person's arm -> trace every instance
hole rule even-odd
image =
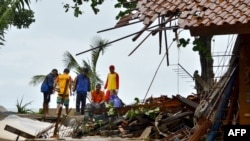
[[[92,91],[91,90],[91,83],[89,77],[88,78],[88,92]]]
[[[116,73],[116,93],[118,93],[119,87],[119,75],[120,74]]]
[[[69,80],[69,94],[72,95],[72,91],[73,81],[70,75]]]
[[[119,75],[120,74],[116,73],[117,75],[116,79],[117,85],[117,89],[119,89]]]
[[[58,77],[56,77],[56,79],[54,81],[54,91],[59,91],[59,88],[57,88],[58,82]]]
[[[77,76],[76,76],[73,82],[73,84],[72,88],[73,92],[75,92],[77,83]]]
[[[107,89],[108,81],[108,76],[109,76],[108,74],[104,87],[104,89]]]

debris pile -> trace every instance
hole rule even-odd
[[[155,99],[152,97],[147,99],[145,103],[139,103],[138,100],[136,104],[122,107],[120,108],[113,108],[101,109],[93,111],[93,113],[86,113],[83,119],[74,120],[78,122],[78,123],[74,125],[75,130],[73,131],[72,136],[74,138],[80,138],[84,136],[114,136],[144,139],[163,139],[170,140],[186,138],[190,135],[194,126],[193,119],[194,113],[200,99],[197,96],[191,95],[186,98],[179,95],[170,98],[163,95]]]
[[[190,95],[185,98],[179,95],[173,96],[170,99],[168,96],[162,95],[156,98],[151,97],[145,100],[145,102],[140,102],[137,98],[135,99],[136,103],[131,105],[125,105],[124,107],[116,108],[112,107],[92,110],[87,108],[84,115],[78,115],[72,116],[64,115],[60,116],[60,120],[56,120],[60,122],[57,129],[55,127],[55,119],[54,121],[50,119],[51,125],[41,130],[31,138],[27,138],[27,136],[22,136],[29,133],[24,133],[18,129],[12,128],[14,129],[9,128],[8,130],[21,136],[29,140],[29,139],[33,140],[37,139],[58,138],[62,139],[65,138],[82,139],[91,136],[119,138],[128,138],[140,140],[159,140],[174,141],[178,140],[189,141],[197,141],[203,138],[208,138],[211,131],[213,131],[213,126],[216,122],[215,117],[219,112],[215,113],[221,102],[224,104],[223,99],[224,92],[216,90],[207,96],[194,95]],[[219,140],[223,136],[221,128],[217,128],[214,130],[216,133],[216,137],[211,137]],[[226,82],[230,82],[228,78],[220,84],[217,85],[223,89],[227,87]],[[217,120],[221,122],[222,118]],[[221,123],[218,127],[221,127]]]

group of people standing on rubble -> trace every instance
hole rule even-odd
[[[105,108],[105,104],[110,104],[114,107],[121,107],[123,103],[118,96],[119,84],[119,74],[115,70],[114,64],[109,66],[109,71],[104,87],[106,94],[101,88],[101,83],[96,84],[95,89],[91,90],[91,81],[88,75],[89,69],[85,67],[83,68],[81,73],[77,75],[73,80],[70,74],[70,70],[67,68],[65,68],[62,74],[58,74],[58,70],[54,69],[47,75],[43,82],[41,86],[41,91],[43,94],[43,111],[45,116],[49,116],[49,111],[50,95],[57,91],[58,95],[57,96],[57,114],[61,106],[65,106],[66,114],[70,113],[69,112],[69,98],[75,91],[76,95],[76,112],[82,115],[84,115],[86,105],[86,101],[89,94],[91,97],[90,105],[91,109],[101,108]]]

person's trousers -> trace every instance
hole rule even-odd
[[[79,113],[80,111],[83,116],[84,112],[86,104],[86,100],[87,92],[86,94],[82,93],[77,93],[76,102],[76,112],[78,112]]]

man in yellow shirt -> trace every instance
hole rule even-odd
[[[66,114],[70,113],[69,112],[69,108],[68,110],[69,104],[69,96],[71,93],[72,78],[71,77],[69,74],[70,70],[67,68],[65,68],[62,75],[61,73],[56,79],[55,86],[59,87],[58,88],[57,105],[57,114],[58,114],[60,106],[63,106],[64,105],[66,109]]]

